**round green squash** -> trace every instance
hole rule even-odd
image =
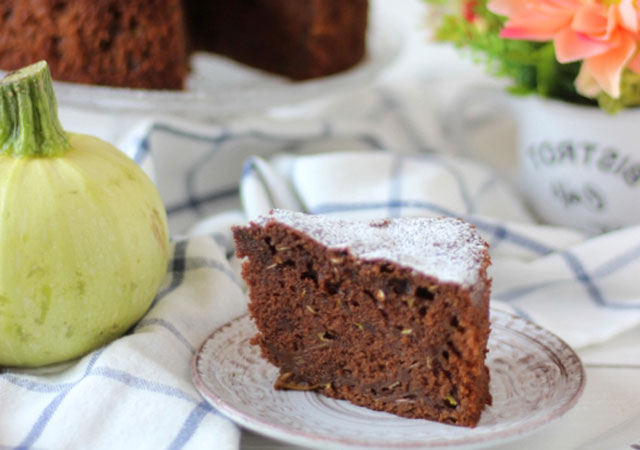
[[[136,164],[116,148],[94,137],[64,132],[60,125],[48,67],[43,61],[9,75],[0,82],[0,366],[37,366],[63,361],[80,356],[121,335],[142,317],[148,308],[165,276],[169,254],[169,244],[165,209],[154,185]]]

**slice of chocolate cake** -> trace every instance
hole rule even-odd
[[[489,332],[489,298],[491,281],[487,278],[488,246],[469,224],[457,219],[443,218],[403,218],[366,223],[276,210],[247,226],[233,228],[238,256],[248,258],[243,264],[243,276],[250,288],[249,311],[259,331],[253,342],[261,347],[262,355],[281,370],[275,385],[277,389],[314,390],[327,396],[348,400],[355,404],[412,418],[424,418],[457,425],[476,426],[485,405],[490,404],[489,373],[484,363]]]

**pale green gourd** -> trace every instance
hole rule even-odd
[[[9,75],[0,82],[0,366],[37,366],[67,360],[84,354],[121,335],[145,314],[165,275],[169,253],[166,212],[154,185],[133,161],[114,147],[96,138],[63,131],[57,117],[57,108],[47,63],[40,62]]]

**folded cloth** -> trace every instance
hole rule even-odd
[[[512,188],[479,162],[437,154],[449,146],[424,87],[403,87],[368,90],[300,120],[280,117],[244,119],[216,125],[200,125],[177,120],[145,121],[133,129],[118,145],[153,176],[168,210],[173,252],[165,282],[147,315],[125,336],[77,361],[36,370],[3,369],[0,374],[0,448],[195,448],[238,449],[239,429],[204,402],[191,383],[190,360],[201,342],[217,327],[246,312],[246,299],[233,251],[230,227],[277,207],[363,219],[407,215],[452,215],[472,221],[491,245],[494,306],[504,307],[547,327],[577,347],[599,342],[640,322],[640,290],[633,279],[640,269],[640,228],[636,227],[594,237],[570,229],[541,226],[534,221]]]

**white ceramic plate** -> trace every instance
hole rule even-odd
[[[324,449],[411,449],[453,447],[459,448],[477,448],[504,442],[532,431],[564,414],[576,403],[584,387],[585,377],[581,361],[568,345],[547,331],[525,320],[497,311],[492,311],[492,325],[487,362],[490,369],[493,405],[485,410],[477,427],[472,429],[401,417],[356,406],[344,401],[327,398],[316,393],[295,391],[276,391],[273,387],[279,370],[260,357],[259,349],[248,342],[257,331],[247,315],[237,319],[217,330],[205,341],[193,359],[192,371],[195,385],[207,401],[238,424],[260,434],[289,443]]]
[[[168,114],[199,118],[220,118],[261,111],[278,106],[285,106],[334,94],[339,94],[371,84],[400,54],[406,39],[405,31],[392,7],[394,3],[387,0],[376,0],[372,5],[367,40],[367,54],[364,60],[353,68],[338,74],[302,82],[296,82],[239,64],[227,58],[205,53],[194,54],[191,61],[192,72],[187,81],[187,89],[183,91],[149,90],[95,86],[64,82],[54,82],[59,105],[84,108],[106,112],[127,112],[151,114]]]

